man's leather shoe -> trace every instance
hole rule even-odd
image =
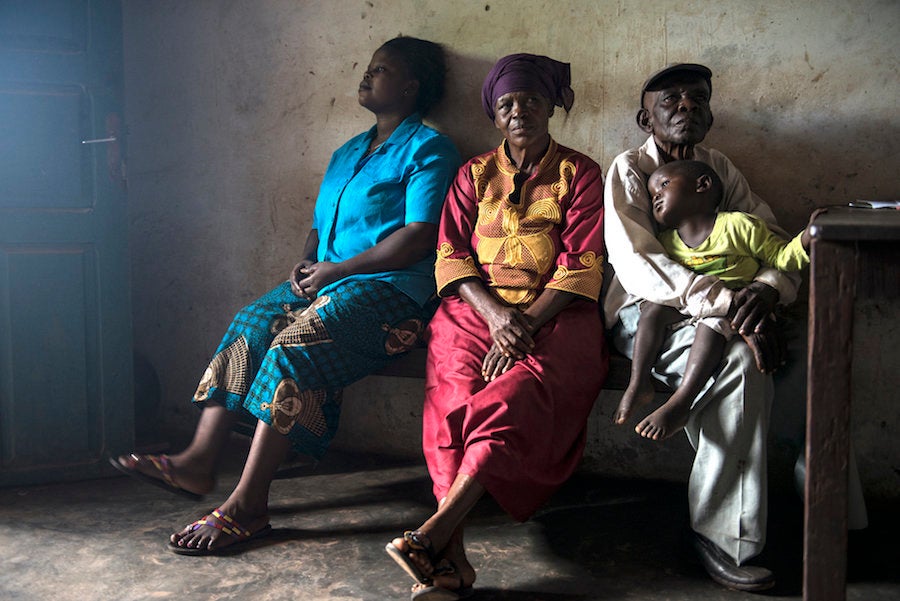
[[[775,584],[775,575],[768,569],[756,566],[738,566],[730,556],[710,540],[693,531],[692,543],[700,558],[703,566],[706,571],[713,580],[729,589],[744,591],[760,591],[772,588]]]

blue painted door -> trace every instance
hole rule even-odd
[[[1,0],[0,5],[0,486],[87,478],[106,473],[105,455],[130,449],[133,443],[132,357],[127,222],[123,155],[121,6],[119,0]]]

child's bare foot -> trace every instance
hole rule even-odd
[[[638,378],[632,377],[626,390],[623,395],[621,400],[613,417],[614,424],[624,424],[631,415],[635,408],[648,404],[652,401],[655,393],[652,376],[648,374]]]
[[[635,431],[643,437],[655,440],[665,440],[684,428],[688,421],[690,404],[681,402],[674,398],[671,398],[655,411],[645,418],[635,427]]]

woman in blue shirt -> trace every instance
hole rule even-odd
[[[175,455],[131,455],[110,459],[114,466],[127,474],[194,499],[213,490],[217,461],[239,412],[247,410],[259,420],[244,470],[234,492],[215,511],[170,536],[169,549],[180,554],[209,555],[270,532],[267,499],[274,473],[290,449],[318,458],[323,455],[338,426],[341,388],[375,371],[416,345],[432,312],[434,250],[442,203],[460,159],[451,141],[420,121],[443,95],[444,57],[440,45],[414,38],[398,37],[377,49],[358,88],[358,102],[376,116],[375,126],[352,139],[334,153],[322,182],[303,256],[286,282],[238,312],[204,375],[192,400],[204,409],[191,444]]]

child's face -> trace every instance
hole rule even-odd
[[[662,168],[652,174],[648,183],[653,215],[656,221],[665,228],[676,228],[685,217],[698,213],[700,209],[694,201],[697,190],[697,182],[693,179],[676,170]]]

